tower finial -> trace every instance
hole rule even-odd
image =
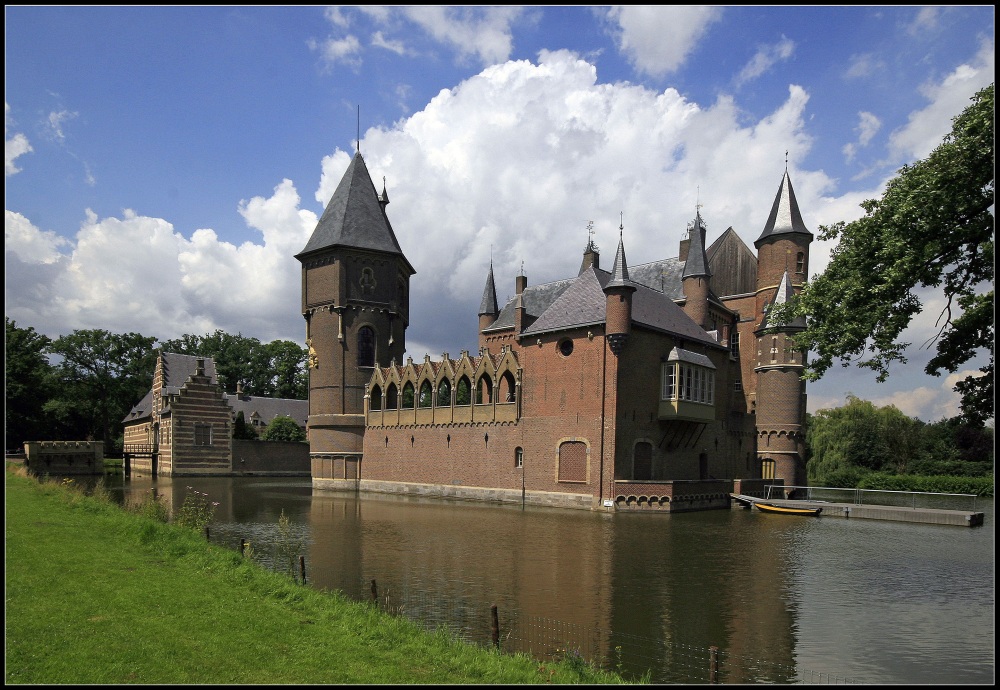
[[[785,153],[785,171],[787,174],[788,166],[788,150],[786,150]]]
[[[360,155],[360,104],[358,104],[357,109],[357,138],[356,143],[357,151]]]
[[[620,239],[622,238],[623,232],[623,212],[620,212]]]

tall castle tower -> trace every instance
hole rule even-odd
[[[807,276],[809,246],[814,236],[806,229],[800,213],[789,176],[786,170],[763,232],[755,242],[758,253],[755,329],[756,352],[754,370],[757,378],[756,393],[756,424],[758,439],[757,450],[765,478],[784,478],[786,485],[804,486],[807,482],[804,452],[804,430],[806,407],[805,383],[802,377],[805,365],[805,353],[794,346],[791,337],[806,327],[804,318],[800,317],[790,322],[780,322],[768,317],[771,305],[787,303],[801,288]]]
[[[365,430],[364,395],[374,367],[402,361],[405,348],[405,330],[408,324],[409,279],[415,272],[401,250],[385,211],[389,201],[384,185],[382,194],[378,195],[359,151],[351,162],[304,249],[296,257],[302,264],[302,313],[306,321],[306,341],[309,348],[309,415],[307,427],[313,477],[356,479]]]

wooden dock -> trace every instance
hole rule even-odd
[[[766,500],[751,496],[732,493],[731,497],[736,505],[746,508],[757,502],[765,502],[780,506],[810,508],[822,507],[821,517],[887,520],[891,521],[971,527],[982,526],[984,521],[984,512],[881,505],[868,505],[808,500],[782,499],[770,499]]]

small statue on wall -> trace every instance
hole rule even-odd
[[[312,341],[311,337],[306,339],[306,344],[308,348],[308,366],[310,369],[314,368],[318,368],[318,355],[312,345]]]

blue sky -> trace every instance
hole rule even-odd
[[[860,218],[862,200],[877,197],[899,167],[928,155],[977,91],[994,81],[994,7],[935,7],[514,7],[5,7],[5,314],[19,324],[54,337],[89,327],[168,338],[223,330],[261,339],[304,341],[304,322],[299,312],[300,266],[296,259],[358,144],[378,188],[384,178],[390,199],[388,213],[404,252],[414,267],[407,347],[414,359],[476,348],[477,308],[491,259],[501,301],[510,295],[521,266],[532,285],[575,275],[593,220],[596,242],[611,261],[620,224],[631,265],[673,256],[698,203],[710,241],[732,226],[750,247],[760,234],[786,163],[808,228]],[[941,296],[924,292],[925,310],[904,337],[915,345],[882,385],[866,370],[837,367],[809,389],[809,411],[842,404],[849,393],[930,421],[958,413],[953,379],[922,374],[931,352],[918,347],[933,333]],[[831,246],[813,243],[810,273],[823,271]]]

